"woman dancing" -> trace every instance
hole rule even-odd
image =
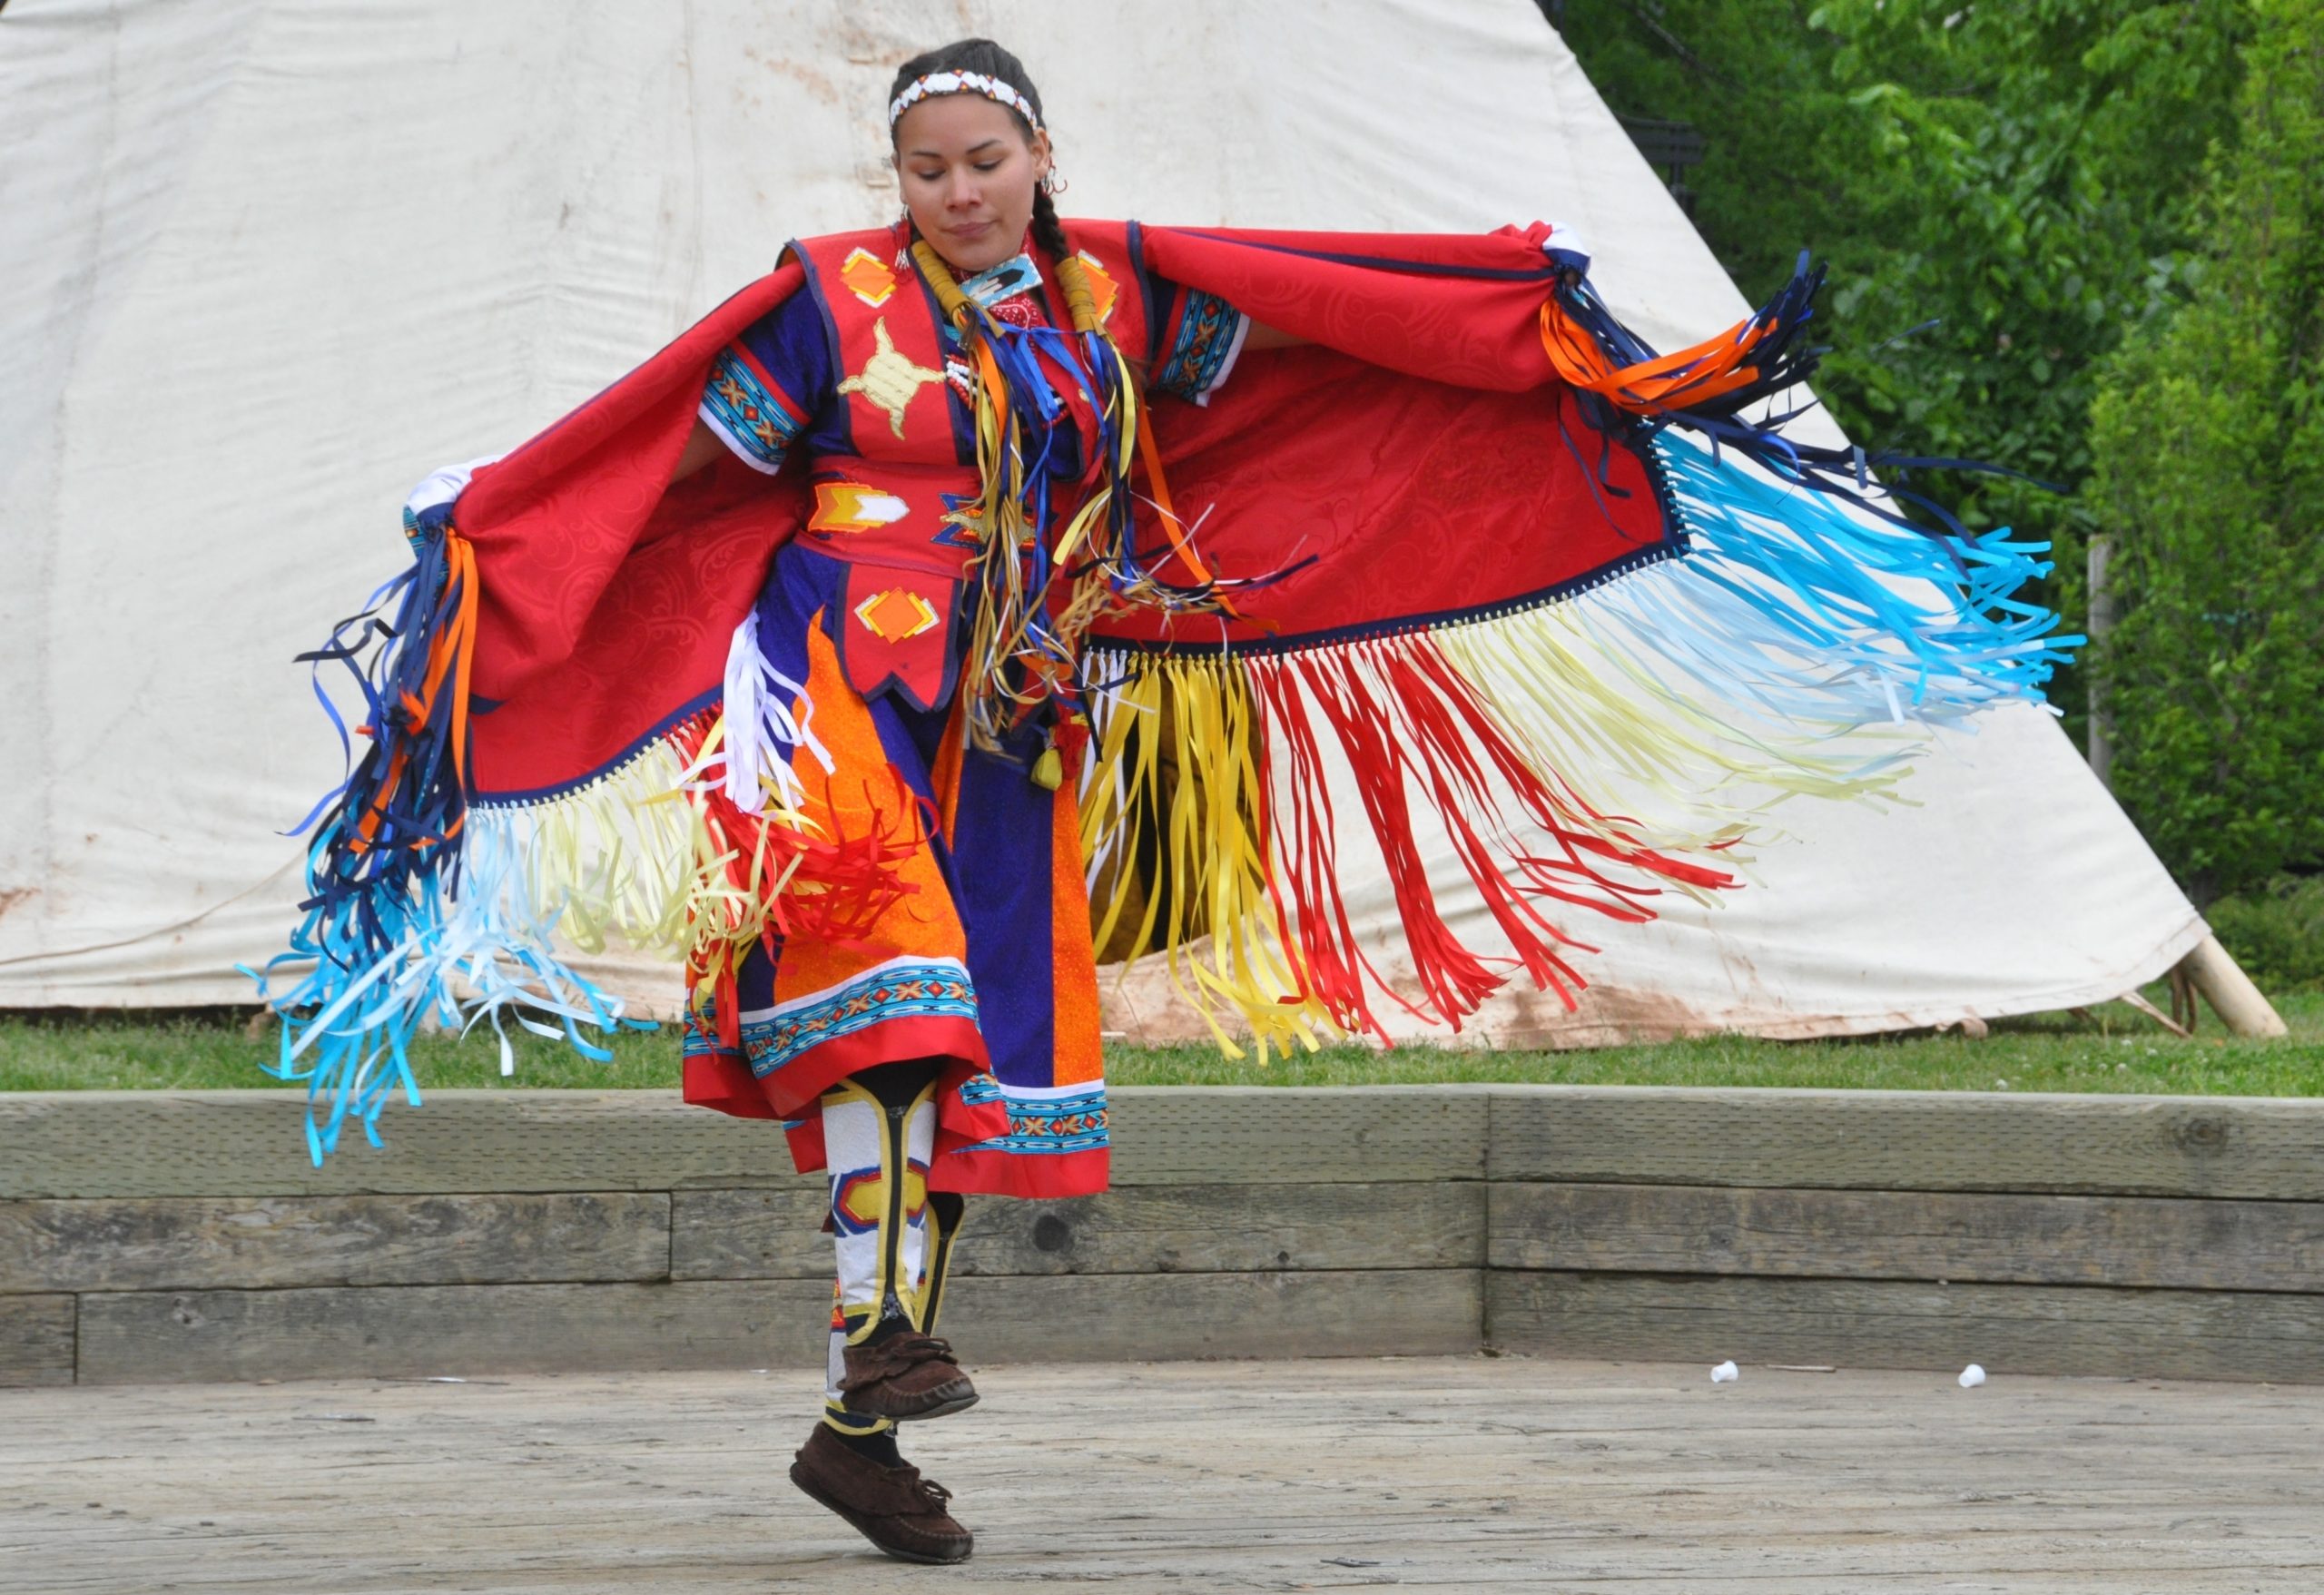
[[[552,938],[594,949],[612,931],[684,958],[686,1099],[781,1124],[801,1170],[827,1169],[838,1266],[824,1412],[791,1469],[795,1483],[896,1557],[958,1561],[972,1538],[896,1446],[895,1425],[962,1412],[978,1397],[936,1327],[966,1195],[1067,1197],[1106,1187],[1108,1144],[1096,961],[1164,950],[1230,1049],[1383,1030],[1382,1000],[1457,1024],[1513,972],[1571,1001],[1581,982],[1558,904],[1637,921],[1659,894],[1728,888],[1721,853],[1774,795],[1875,791],[1901,772],[1897,741],[1834,735],[1869,723],[1941,723],[2038,688],[2054,659],[2047,615],[2009,597],[2036,567],[2024,545],[1916,525],[1870,492],[1863,461],[1793,446],[1744,411],[1805,377],[1814,274],[1720,338],[1660,357],[1608,315],[1570,238],[1541,226],[1471,238],[1258,233],[1060,222],[1050,133],[1024,64],[989,40],[965,40],[904,64],[888,107],[903,216],[891,226],[790,244],[779,266],[614,388],[503,460],[438,473],[407,508],[415,566],[317,656],[362,682],[370,745],[315,832],[307,919],[281,963],[313,962],[284,994],[284,1074],[312,1078],[319,1160],[350,1115],[370,1130],[423,1016],[566,1033],[619,1022],[620,1006],[562,964]],[[1374,969],[1336,894],[1342,842],[1376,845],[1393,881],[1413,976],[1393,986]],[[1451,842],[1498,937],[1483,952],[1452,934],[1422,861],[1415,800]],[[1361,801],[1326,789],[1336,761]]]

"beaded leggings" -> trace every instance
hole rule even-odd
[[[952,1245],[966,1204],[957,1193],[930,1193],[925,1186],[935,1133],[934,1091],[940,1066],[932,1061],[914,1060],[881,1066],[843,1078],[821,1098],[831,1195],[828,1226],[835,1237],[838,1265],[830,1333],[824,1421],[844,1434],[872,1434],[891,1427],[890,1420],[848,1410],[840,1389],[845,1348],[907,1329],[934,1334]]]

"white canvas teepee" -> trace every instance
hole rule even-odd
[[[397,505],[430,467],[508,448],[625,369],[773,261],[785,238],[877,222],[894,207],[881,99],[896,61],[969,28],[1009,41],[1042,86],[1075,212],[1170,222],[1468,231],[1539,216],[1581,231],[1616,311],[1666,348],[1734,322],[1748,308],[1529,0],[1059,4],[698,0],[684,7],[230,0],[175,8],[94,0],[16,0],[0,19],[0,1006],[149,1006],[249,1000],[234,966],[276,950],[299,897],[299,844],[278,837],[338,775],[339,749],[292,659],[400,563]],[[1784,1036],[1893,1028],[2082,1004],[2165,970],[2206,934],[2196,914],[2048,718],[2019,708],[1944,742],[1906,789],[1916,808],[1790,804],[1746,892],[1638,928],[1573,920],[1595,985],[1575,1015],[1527,990],[1493,1002],[1471,1035],[1584,1041],[1721,1027]],[[1198,1029],[1164,971],[1140,968],[1108,996],[1117,1029],[1159,1037]],[[1378,874],[1345,882],[1349,907],[1392,948],[1393,911]],[[670,970],[613,965],[613,987],[666,1007]]]

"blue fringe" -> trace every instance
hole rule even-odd
[[[2017,593],[2051,571],[2047,544],[2015,538],[2006,528],[1973,535],[1940,503],[1899,485],[1915,468],[1955,469],[2031,478],[1984,462],[1797,444],[1780,434],[1801,409],[1748,420],[1742,412],[1809,379],[1826,350],[1807,340],[1826,272],[1802,251],[1789,282],[1739,329],[1738,339],[1768,329],[1748,356],[1753,379],[1726,393],[1638,415],[1588,391],[1574,394],[1609,451],[1618,439],[1640,448],[1660,466],[1661,486],[1687,536],[1682,567],[1711,586],[1689,593],[1695,618],[1726,622],[1696,631],[1670,615],[1651,617],[1659,640],[1689,674],[1781,719],[1840,727],[1907,719],[1943,724],[2004,699],[2042,700],[2043,684],[2084,639],[2053,635],[2059,616]],[[1556,290],[1561,309],[1617,369],[1657,359],[1657,351],[1618,320],[1579,272],[1562,277]],[[1705,356],[1706,373],[1726,369],[1732,348]],[[1601,489],[1613,490],[1602,457],[1593,475]],[[1898,506],[1922,510],[1937,524],[1926,526]]]
[[[297,657],[315,669],[314,693],[350,755],[350,731],[322,684],[327,666],[343,666],[366,704],[368,744],[349,776],[290,832],[316,826],[307,852],[304,915],[284,950],[251,974],[261,998],[282,1017],[276,1078],[310,1083],[305,1139],[318,1167],[352,1116],[379,1146],[378,1117],[396,1087],[416,1106],[422,1098],[408,1058],[409,1041],[431,1013],[456,1029],[488,1018],[497,1031],[505,1009],[526,1005],[557,1012],[573,1046],[599,1061],[612,1055],[582,1040],[575,1019],[589,1018],[608,1031],[620,1023],[618,1004],[559,964],[547,950],[554,923],[525,923],[510,913],[513,859],[490,860],[492,880],[467,882],[473,837],[453,832],[469,816],[446,704],[429,725],[417,725],[408,704],[422,694],[431,646],[457,615],[464,596],[448,574],[447,508],[405,523],[414,564],[374,593],[362,612],[339,623],[323,646]],[[500,972],[499,959],[514,959],[550,997],[547,1001]],[[285,991],[271,990],[284,965],[310,966]],[[461,976],[478,989],[465,1009],[451,986]],[[358,834],[364,816],[379,815],[368,844]],[[517,1013],[525,1029],[556,1034]],[[462,902],[464,883],[474,885],[473,901]]]

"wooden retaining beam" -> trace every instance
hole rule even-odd
[[[1481,1346],[1605,1357],[2088,1373],[2324,1382],[2324,1101],[1884,1092],[1453,1086],[1349,1088],[1129,1088],[1116,1093],[1116,1189],[1061,1203],[972,1202],[944,1329],[970,1361],[1460,1353]],[[447,1092],[387,1115],[385,1151],[352,1141],[319,1171],[305,1159],[295,1091],[0,1095],[0,1384],[819,1364],[831,1268],[819,1178],[796,1177],[772,1127],[686,1108],[665,1092]]]
[[[2324,1200],[2324,1099],[1740,1088],[1495,1087],[1490,1177],[1505,1180],[1933,1191],[1971,1191]]]

